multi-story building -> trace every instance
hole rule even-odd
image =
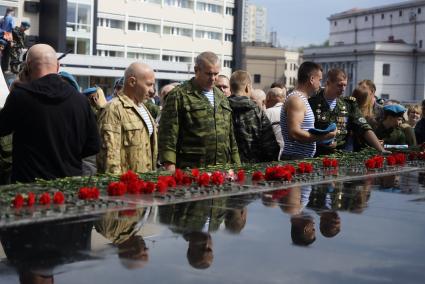
[[[61,61],[62,69],[75,75],[82,86],[97,84],[103,87],[110,87],[116,78],[122,76],[125,68],[135,60],[146,62],[154,68],[160,86],[171,81],[181,81],[193,76],[194,59],[200,53],[207,50],[215,52],[221,59],[223,73],[229,75],[232,67],[241,63],[235,62],[234,51],[240,49],[242,22],[242,9],[243,1],[225,0],[57,0],[42,0],[34,1],[10,0],[0,2],[0,13],[2,7],[11,6],[16,7],[17,11],[16,15],[19,20],[31,20],[30,35],[38,37],[38,41],[49,43],[60,52],[73,51]]]
[[[297,73],[301,60],[300,55],[298,51],[292,51],[281,48],[277,48],[266,44],[254,43],[245,43],[242,50],[243,58],[242,65],[242,69],[246,70],[253,76],[253,88],[260,89],[267,91],[273,82],[279,82],[284,84],[288,88],[293,88],[296,83]]]
[[[268,42],[269,40],[267,29],[267,8],[245,2],[244,11],[243,27],[242,40],[244,42]]]
[[[349,76],[349,83],[348,94],[352,92],[357,82],[363,79],[370,79],[374,81],[377,87],[377,95],[387,99],[395,99],[406,102],[425,99],[425,48],[424,44],[425,38],[425,1],[419,1],[409,1],[366,9],[354,9],[344,12],[331,15],[328,19],[330,24],[329,47],[317,47],[304,49],[304,60],[311,60],[321,63],[325,73],[329,68],[337,67],[345,69]]]

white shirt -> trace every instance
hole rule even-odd
[[[275,136],[280,148],[279,156],[278,159],[280,158],[281,153],[283,150],[284,142],[281,129],[280,122],[280,113],[282,109],[283,103],[277,103],[276,105],[272,107],[265,110],[265,113],[269,120],[270,120]]]

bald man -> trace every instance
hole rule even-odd
[[[47,44],[37,44],[29,49],[26,61],[29,71],[29,82],[16,83],[6,102],[4,107],[0,112],[0,136],[13,133],[12,175],[11,182],[33,182],[36,178],[51,179],[69,176],[78,176],[82,174],[82,158],[96,154],[99,149],[99,137],[95,117],[87,99],[57,74],[59,67],[55,50]]]
[[[120,174],[130,170],[137,172],[147,172],[155,169],[157,156],[157,130],[155,122],[153,118],[143,103],[150,95],[154,93],[155,79],[154,71],[146,64],[135,62],[130,65],[125,71],[123,88],[110,102],[101,113],[98,120],[101,138],[101,149],[97,159],[98,171],[101,173],[109,173]]]

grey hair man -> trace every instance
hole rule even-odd
[[[270,89],[267,93],[266,98],[266,108],[265,113],[272,125],[275,136],[280,148],[279,159],[283,150],[284,144],[280,123],[280,115],[284,102],[286,98],[286,88],[275,87]]]
[[[218,56],[212,52],[204,52],[197,56],[195,63],[195,77],[174,88],[167,96],[163,109],[159,130],[159,157],[167,170],[174,171],[176,166],[181,168],[190,167],[205,167],[210,165],[236,163],[240,163],[237,145],[234,137],[231,110],[228,100],[221,91],[215,85],[221,66]]]

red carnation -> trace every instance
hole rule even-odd
[[[246,177],[245,172],[243,169],[240,169],[237,173],[237,178],[239,182],[243,182],[244,181]]]
[[[27,206],[31,207],[32,206],[34,205],[36,200],[36,196],[33,192],[29,192],[28,194],[27,201]]]
[[[225,177],[224,174],[218,171],[217,171],[213,173],[212,172],[211,179],[211,183],[217,185],[222,185],[224,182]]]
[[[374,164],[376,164],[374,159],[369,159],[365,161],[365,165],[367,169],[373,169],[377,166]]]
[[[183,185],[187,186],[191,185],[193,181],[192,178],[186,175],[183,177]]]
[[[197,168],[191,170],[191,172],[193,177],[198,178],[200,174],[200,173],[199,169],[195,169]]]
[[[91,198],[90,197],[90,188],[88,187],[82,187],[81,189],[80,187],[78,194],[78,198],[83,200]]]
[[[291,175],[296,173],[296,170],[294,166],[290,165],[286,165],[282,167],[279,168],[283,168],[285,170],[290,172],[291,174]]]
[[[264,176],[262,172],[261,171],[257,171],[253,173],[252,176],[252,181],[259,181],[264,180]]]
[[[156,185],[156,188],[158,192],[163,193],[167,192],[168,186],[166,182],[167,181],[161,180],[159,180]]]
[[[390,166],[394,166],[396,163],[397,162],[395,157],[393,156],[389,156],[385,159],[387,160],[387,165]]]
[[[63,193],[59,191],[58,191],[54,193],[53,200],[54,204],[63,204],[65,200],[65,197]]]
[[[338,167],[338,160],[334,159],[332,159],[331,162],[331,166],[334,167]]]
[[[208,186],[210,181],[210,176],[206,173],[201,174],[198,178],[198,185],[201,186]]]
[[[176,169],[176,170],[173,176],[176,183],[180,185],[184,184],[183,183],[184,176],[185,176],[183,171],[180,169]]]
[[[312,173],[313,171],[313,165],[310,163],[305,163],[305,172],[308,173]]]
[[[130,194],[140,194],[143,188],[143,183],[145,183],[141,180],[137,179],[138,180],[133,180],[127,183],[127,192]]]
[[[127,187],[125,183],[121,182],[111,182],[108,186],[107,191],[109,196],[121,196],[125,194],[127,190]]]
[[[145,183],[144,193],[148,193],[149,194],[154,192],[155,190],[155,183],[149,181]]]
[[[90,187],[89,195],[90,197],[88,198],[95,199],[99,199],[100,193],[99,189],[96,187],[92,187],[91,189]]]
[[[139,179],[139,176],[135,173],[132,171],[130,170],[120,176],[120,181],[125,183],[129,183],[135,181]]]
[[[39,204],[46,205],[50,204],[51,200],[50,194],[46,192],[42,194],[39,198]]]
[[[330,159],[326,157],[322,159],[323,168],[324,167],[331,167],[331,163],[332,163]]]
[[[22,207],[24,203],[24,199],[22,195],[20,194],[16,194],[16,195],[13,201],[13,206],[14,208],[18,208]]]

